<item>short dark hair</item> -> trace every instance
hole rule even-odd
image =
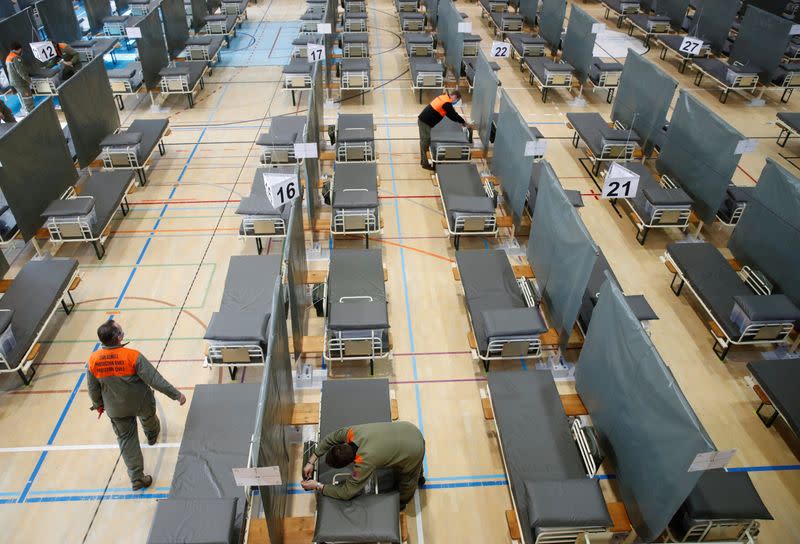
[[[22,44],[19,42],[15,41],[10,44],[11,51],[12,50],[18,50],[23,48]]]
[[[450,91],[450,96],[456,99],[461,99],[461,95],[460,91],[456,90],[451,92]]]
[[[107,320],[100,325],[97,330],[97,336],[101,343],[106,346],[112,346],[117,345],[119,333],[116,322],[113,320]]]
[[[349,444],[335,444],[328,452],[325,459],[326,464],[330,467],[335,468],[343,468],[352,463],[355,459],[355,455],[352,446]]]

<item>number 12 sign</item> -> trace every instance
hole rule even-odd
[[[509,44],[505,42],[493,41],[491,47],[491,56],[497,58],[506,58],[510,56],[510,49]]]
[[[632,198],[636,195],[638,189],[639,175],[625,168],[618,163],[613,163],[606,174],[601,196],[603,199]]]
[[[265,173],[263,176],[267,196],[273,206],[277,208],[286,204],[300,195],[299,183],[297,175],[289,174],[275,174]]]
[[[48,61],[56,56],[55,47],[51,41],[45,41],[41,42],[35,42],[29,43],[34,57],[43,63]]]

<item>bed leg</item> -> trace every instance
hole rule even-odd
[[[164,145],[163,140],[160,140],[158,145],[158,149],[160,153],[161,156],[164,156],[166,152],[165,143]]]
[[[123,201],[120,204],[120,208],[123,214],[125,217],[130,210],[130,206],[127,200],[127,197],[123,197]]]
[[[643,227],[640,231],[637,232],[636,239],[639,243],[639,244],[643,246],[646,240],[649,230],[647,227]]]
[[[256,237],[255,241],[256,241],[257,254],[261,255],[263,248],[263,243],[262,243],[260,238],[258,237]]]
[[[369,247],[369,234],[365,234],[365,248],[368,249]]]
[[[579,143],[579,136],[577,131],[574,132],[572,139],[572,144],[574,148],[577,148]]]
[[[102,260],[105,254],[105,249],[103,244],[98,242],[99,241],[93,241],[92,244],[96,254],[98,260]]]
[[[20,369],[17,371],[19,375],[25,386],[27,386],[31,384],[32,379],[35,374],[35,367],[31,366],[29,370],[29,375],[28,375]]]
[[[767,428],[771,427],[774,423],[778,416],[778,412],[773,406],[773,413],[770,415],[765,417],[760,411],[767,405],[762,402],[758,408],[755,412],[762,421]]]
[[[683,279],[681,278],[680,282],[677,287],[676,289],[675,284],[675,280],[679,277],[677,273],[676,272],[673,276],[670,286],[671,289],[673,293],[677,296],[679,296],[683,287],[684,283],[685,283]]]
[[[61,303],[63,308],[65,312],[65,314],[69,315],[71,313],[75,306],[75,302],[70,292],[68,290],[66,294],[69,299],[70,303],[71,304],[67,305],[62,296]]]
[[[119,110],[124,110],[124,103],[121,95],[114,95],[115,98],[118,106]]]
[[[787,88],[783,93],[781,100],[782,103],[788,103],[789,99],[793,93],[793,89],[791,88]]]
[[[484,360],[483,363],[484,370],[488,373],[490,366],[491,361],[487,360]]]
[[[610,104],[612,103],[614,97],[615,91],[615,89],[614,88],[610,88],[607,93],[607,97],[606,102]]]
[[[548,89],[547,87],[543,87],[542,92],[542,102],[545,103],[546,103],[547,99]]]
[[[229,366],[228,369],[231,380],[234,381],[238,370],[238,368],[234,366]]]
[[[694,82],[694,83],[696,86],[700,86],[701,83],[703,78],[703,72],[698,71],[698,72],[695,77]]]
[[[717,356],[720,361],[724,361],[729,351],[730,346],[723,348],[719,341],[715,337],[715,342],[712,348],[714,352]]]
[[[598,177],[601,164],[601,160],[596,160],[592,170],[592,174]]]
[[[193,96],[191,92],[187,94],[189,106],[190,109],[193,108],[194,104]]]
[[[374,376],[374,359],[370,358],[369,362],[370,372],[370,376]]]
[[[662,49],[660,53],[660,59],[665,61],[667,50],[666,46],[662,46]]]
[[[780,147],[785,147],[788,141],[790,134],[789,130],[781,129],[781,132],[776,142]],[[781,142],[782,137],[783,138],[783,142]]]
[[[460,237],[459,235],[455,235],[454,238],[454,246],[456,250],[459,250],[460,246]]]
[[[295,91],[293,90],[291,90],[292,101],[292,105],[295,106],[296,106],[296,102]]]
[[[723,104],[725,104],[727,102],[728,94],[729,93],[728,89],[724,89],[726,90],[723,90],[720,96],[719,101]]]

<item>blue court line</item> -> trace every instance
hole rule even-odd
[[[741,467],[727,468],[726,472],[761,472],[784,471],[791,471],[800,470],[800,464],[794,464],[792,465],[773,465],[757,466]]]
[[[104,495],[102,494],[90,495],[60,496],[56,497],[31,497],[27,498],[26,503],[50,503],[95,501],[102,500],[106,501],[123,500],[147,500],[164,499],[169,498],[169,494],[165,493],[143,493],[141,494],[119,495],[120,494]]]
[[[93,494],[101,493],[104,491],[114,493],[133,493],[142,494],[139,492],[135,492],[130,489],[130,487],[111,487],[107,489],[99,488],[75,489],[49,490],[44,490],[38,491],[34,490],[29,493],[30,496],[51,495],[66,495]],[[156,491],[167,492],[171,488],[168,486],[151,488]]]
[[[469,488],[478,487],[485,487],[504,486],[508,485],[508,481],[504,479],[502,480],[479,481],[465,482],[447,483],[425,484],[422,488],[426,490],[439,489]]]

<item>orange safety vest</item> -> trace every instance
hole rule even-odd
[[[12,51],[12,52],[9,53],[5,60],[7,64],[8,63],[13,62],[18,56],[19,58],[19,54],[16,53]]]
[[[141,353],[135,350],[123,347],[116,348],[103,348],[91,354],[89,358],[88,366],[90,371],[97,379],[101,379],[111,377],[126,377],[136,375],[136,362]]]
[[[348,443],[352,443],[354,438],[354,432],[352,428],[348,428],[346,436],[346,439]],[[362,463],[363,459],[361,455],[357,453],[355,456],[354,463],[358,464]]]
[[[444,105],[448,103],[452,104],[453,101],[451,97],[445,93],[435,98],[430,104],[433,109],[443,117],[445,117],[446,113],[444,109]]]

